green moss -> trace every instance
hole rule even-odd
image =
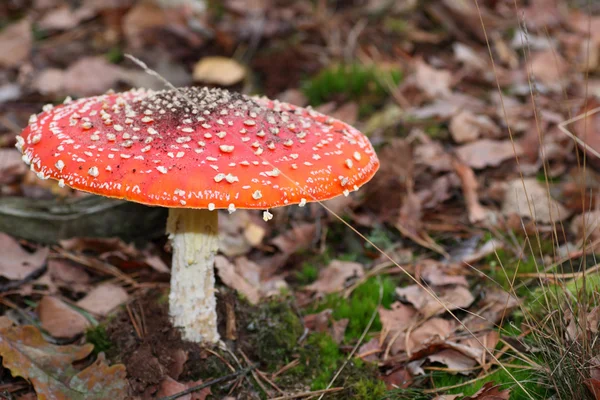
[[[112,349],[113,345],[109,338],[104,324],[100,324],[96,326],[88,329],[85,334],[87,342],[93,344],[94,348],[93,352],[96,355],[102,352],[106,352]]]
[[[281,365],[287,363],[291,360],[292,353],[296,347],[298,339],[303,332],[303,326],[298,316],[294,311],[288,301],[274,300],[270,302],[262,305],[253,314],[249,316],[249,321],[246,327],[249,342],[252,350],[255,354],[257,359],[266,364],[271,371]]]
[[[111,63],[115,64],[120,62],[124,60],[124,56],[123,52],[121,48],[117,46],[114,46],[116,47],[112,47],[105,55],[105,58]]]
[[[306,262],[302,266],[301,270],[296,272],[296,278],[300,284],[305,284],[303,285],[309,284],[313,282],[317,279],[319,270],[316,266]]]
[[[350,389],[352,392],[352,399],[361,400],[383,399],[385,397],[387,389],[385,384],[383,381],[370,379],[361,379],[353,385]]]
[[[344,101],[357,101],[361,105],[366,104],[373,105],[379,103],[386,97],[388,84],[394,86],[401,81],[402,75],[399,70],[385,69],[357,64],[341,65],[325,68],[314,77],[303,84],[303,91],[312,106],[316,106],[340,97]],[[371,112],[372,108],[365,108],[364,111]]]
[[[345,362],[347,356],[340,351],[339,347],[327,333],[314,333],[307,338],[306,342],[299,350],[299,364],[290,370],[284,380],[303,381],[309,383],[311,391],[325,389],[333,377]],[[335,385],[345,387],[344,391],[335,394],[330,398],[339,399],[374,399],[383,397],[386,390],[385,384],[377,379],[378,371],[376,366],[358,359],[353,359],[348,362],[336,380]]]
[[[337,320],[347,318],[349,321],[345,336],[346,340],[350,340],[357,339],[362,334],[378,305],[379,297],[379,279],[372,277],[354,290],[350,298],[344,299],[339,293],[328,295],[308,313],[321,311],[328,308],[333,310],[333,318]],[[389,307],[394,300],[395,289],[396,285],[392,279],[388,277],[384,277],[381,281],[383,288],[383,295],[382,306]],[[381,325],[378,314],[371,328],[371,331],[377,331],[381,329]]]

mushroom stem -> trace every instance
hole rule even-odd
[[[180,209],[170,208],[167,226],[167,231],[172,243],[173,254],[171,276],[170,313],[174,326],[181,328],[184,339],[194,342],[216,342],[220,339],[217,329],[217,321],[215,292],[214,261],[218,248],[218,212],[199,209]]]

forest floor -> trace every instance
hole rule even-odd
[[[600,98],[600,8],[593,1],[537,0],[344,1],[240,0],[115,1],[97,0],[9,0],[0,2],[0,232],[0,399],[54,398],[59,399],[275,399],[310,398],[341,399],[600,399],[599,321],[600,253]],[[14,147],[16,135],[45,104],[136,87],[162,89],[164,84],[132,63],[125,55],[134,55],[175,85],[218,86],[311,107],[358,127],[376,147],[382,168],[360,191],[319,204],[272,209],[274,219],[266,223],[259,212],[240,210],[219,215],[221,243],[217,266],[219,328],[225,348],[185,343],[168,317],[170,249],[164,231],[166,210],[99,199],[35,177]]]

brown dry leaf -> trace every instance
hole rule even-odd
[[[18,376],[28,380],[33,384],[39,399],[72,400],[99,400],[110,399],[117,400],[126,399],[128,384],[125,378],[126,372],[124,366],[119,364],[109,367],[105,362],[103,356],[99,356],[95,362],[84,370],[79,371],[73,367],[73,362],[87,358],[94,348],[90,343],[82,346],[73,345],[59,346],[46,342],[39,331],[34,326],[20,326],[3,330],[0,335],[0,353],[4,367],[9,369],[14,377]]]
[[[233,257],[247,254],[253,247],[261,244],[266,233],[266,228],[262,220],[257,220],[251,213],[246,210],[239,210],[233,214],[223,213],[219,215],[219,228],[220,251],[228,257]]]
[[[412,381],[412,377],[409,371],[405,367],[401,367],[394,370],[391,373],[379,378],[384,381],[388,390],[391,390],[401,388],[407,388],[411,385]]]
[[[55,284],[62,288],[66,288],[74,292],[83,291],[87,291],[90,280],[89,274],[82,268],[74,264],[67,260],[57,259],[50,259],[48,262],[48,271],[51,278]]]
[[[451,118],[449,129],[453,139],[458,143],[464,143],[471,142],[477,139],[481,136],[497,136],[500,131],[499,129],[490,118],[484,115],[477,115],[468,110],[462,110],[461,112]]]
[[[144,2],[138,2],[126,15],[122,24],[127,43],[134,48],[139,48],[143,46],[144,42],[144,34],[149,30],[162,27],[168,23],[168,18],[165,12],[159,6],[152,3]]]
[[[398,352],[399,350],[406,351],[409,355],[427,347],[431,343],[435,341],[444,341],[456,328],[454,321],[441,318],[431,318],[418,327],[413,331],[409,333],[408,340],[405,336],[397,340],[394,347],[394,351]]]
[[[301,223],[284,232],[271,240],[271,242],[281,250],[285,254],[292,254],[302,249],[309,247],[315,238],[316,228],[315,224],[311,223]]]
[[[345,288],[347,280],[354,278],[361,278],[364,274],[364,270],[362,265],[358,263],[337,260],[333,260],[326,268],[320,271],[317,281],[305,287],[306,290],[312,291],[321,294],[326,294],[338,292]]]
[[[416,85],[427,94],[430,98],[445,97],[449,96],[451,93],[450,87],[452,83],[452,75],[450,71],[446,70],[439,70],[432,67],[427,64],[422,60],[418,60],[415,65],[415,73]]]
[[[236,271],[235,265],[226,258],[222,256],[217,256],[215,259],[215,267],[220,278],[226,285],[234,289],[246,297],[251,304],[257,304],[261,298],[261,294],[258,288],[250,283]]]
[[[513,310],[519,303],[517,299],[505,291],[497,289],[493,289],[489,290],[486,290],[483,296],[483,300],[477,304],[477,315],[471,315],[464,321],[465,325],[472,331],[480,331],[486,329],[491,329]]]
[[[454,158],[453,162],[453,166],[462,183],[462,189],[465,202],[467,206],[469,222],[473,224],[485,220],[488,214],[485,208],[480,204],[477,190],[479,185],[474,172],[471,168],[458,160]]]
[[[515,214],[524,218],[531,218],[537,222],[546,224],[559,222],[564,220],[569,217],[570,211],[560,203],[549,196],[547,187],[542,183],[533,178],[528,178],[523,180],[519,179],[513,180],[508,183],[502,208],[503,215],[507,215]]]
[[[463,351],[466,355],[473,356],[476,361],[482,365],[486,364],[486,357],[489,351],[493,353],[499,341],[500,337],[499,333],[495,330],[491,330],[482,334],[478,334],[474,337],[469,337],[466,339],[459,341],[459,345],[470,347],[468,351]]]
[[[67,30],[72,29],[79,25],[83,21],[92,17],[96,14],[93,8],[84,5],[74,10],[72,10],[69,6],[66,5],[53,9],[48,12],[37,22],[37,26],[41,29],[46,30]]]
[[[450,369],[449,373],[458,373],[468,375],[473,372],[472,368],[476,365],[476,361],[458,351],[451,349],[445,349],[435,354],[428,356],[427,359],[431,362],[437,362],[441,363],[445,365]]]
[[[33,39],[31,22],[25,18],[20,21],[12,24],[0,31],[0,55],[0,67],[7,68],[17,67],[27,60],[32,46]]]
[[[510,389],[503,390],[498,386],[494,386],[494,382],[487,382],[479,391],[472,396],[467,396],[461,400],[510,400]]]
[[[81,314],[66,304],[61,300],[55,297],[49,296],[44,296],[40,301],[36,309],[38,315],[41,322],[41,326],[54,337],[59,338],[71,338],[82,333],[90,326],[90,322]]]
[[[126,71],[122,68],[110,63],[103,57],[91,56],[93,57],[84,57],[75,62],[65,70],[60,70],[52,68],[42,71],[36,78],[33,84],[34,88],[43,94],[52,95],[61,95],[65,94],[84,97],[103,94],[108,90],[115,87],[118,81],[122,79],[126,76]]]
[[[344,318],[339,320],[333,320],[331,328],[331,335],[333,339],[338,345],[342,343],[344,339],[346,329],[349,323],[349,318]]]
[[[597,210],[593,211],[589,211],[574,217],[571,222],[569,231],[579,239],[584,239],[584,232],[587,241],[594,242],[600,239],[600,211]]]
[[[531,73],[536,81],[541,83],[549,89],[557,91],[561,91],[569,70],[569,65],[554,49],[550,49],[532,54],[530,62],[530,67]]]
[[[99,95],[104,93],[115,86],[118,80],[122,78],[123,72],[122,68],[108,62],[105,58],[101,57],[85,57],[80,59],[71,65],[65,72],[63,77],[64,81],[64,91],[68,94],[82,97],[87,96]]]
[[[6,184],[15,180],[19,176],[23,175],[27,172],[27,168],[25,163],[23,163],[20,152],[15,149],[10,149],[0,148],[0,184]]]
[[[464,268],[457,264],[445,264],[439,261],[428,259],[420,260],[416,267],[420,269],[420,278],[427,282],[430,285],[434,286],[459,285],[467,287],[468,283],[464,274]]]
[[[444,313],[446,310],[434,297],[418,285],[411,285],[401,288],[396,288],[396,294],[406,301],[411,303],[421,314],[427,317]],[[474,298],[470,291],[465,286],[447,286],[439,288],[431,288],[436,294],[441,302],[450,310],[455,310],[461,308],[466,308],[470,306],[474,300]]]
[[[332,315],[333,311],[331,309],[327,308],[318,313],[305,315],[303,319],[304,325],[309,330],[317,332],[326,332],[329,328],[330,321],[332,320]]]
[[[195,64],[193,71],[193,81],[224,86],[230,86],[240,82],[246,77],[246,68],[236,60],[227,57],[217,56],[212,56],[210,57],[204,57]]]
[[[597,152],[600,152],[600,111],[593,114],[590,112],[600,106],[600,100],[597,100],[594,96],[586,102],[586,107],[579,112],[579,116],[586,115],[588,112],[587,116],[575,122],[571,125],[572,129],[572,133],[584,142],[586,146],[580,145],[578,146],[583,149],[588,146]],[[589,150],[585,150],[588,154],[590,161],[596,165],[600,164],[600,160],[595,156]]]
[[[38,249],[35,253],[29,253],[20,246],[17,241],[7,234],[0,232],[0,275],[11,280],[21,280],[44,265],[49,253],[49,248]]]
[[[268,274],[269,270],[245,257],[237,257],[235,260],[235,269],[237,273],[253,286],[258,287],[261,294],[261,296],[272,296],[280,294],[282,289],[287,288],[287,283],[280,276],[269,276]]]
[[[505,140],[501,141],[488,139],[483,139],[458,147],[456,150],[458,157],[469,166],[476,169],[480,169],[492,166],[493,167],[499,166],[503,162],[521,155],[523,151],[521,147],[518,143],[514,143],[514,149],[513,144],[510,140]]]
[[[416,309],[411,306],[398,302],[394,302],[391,306],[390,310],[380,307],[378,311],[382,327],[382,332],[395,332],[405,330],[417,320],[418,316]]]
[[[100,316],[106,316],[117,307],[127,301],[129,297],[126,291],[120,286],[110,283],[104,283],[94,288],[83,298],[77,302],[78,306],[87,311]]]
[[[372,362],[376,362],[379,358],[379,354],[382,350],[380,344],[380,340],[377,338],[373,338],[359,347],[359,351],[358,349],[357,357],[365,361]]]
[[[156,398],[160,398],[175,395],[188,389],[203,384],[202,379],[195,382],[181,383],[168,376],[160,383],[158,392],[155,395]],[[205,400],[208,396],[212,394],[210,387],[207,387],[198,391],[178,397],[181,400]]]
[[[433,400],[455,400],[462,395],[458,394],[453,394],[451,395],[439,395],[432,399]]]

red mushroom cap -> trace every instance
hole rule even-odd
[[[178,90],[153,91],[137,90],[77,100],[52,108],[48,105],[40,115],[31,117],[29,124],[17,139],[24,159],[40,177],[57,179],[62,184],[91,193],[158,206],[218,209],[253,208],[264,209],[279,206],[327,199],[357,189],[374,175],[379,166],[379,161],[368,139],[356,129],[340,121],[311,110],[264,98],[254,98],[218,89],[183,88]]]

